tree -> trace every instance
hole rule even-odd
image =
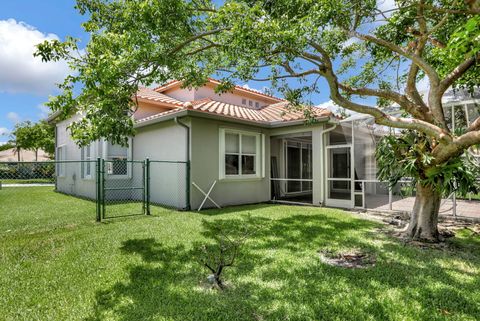
[[[463,133],[455,133],[448,127],[442,106],[442,96],[451,86],[472,89],[479,85],[480,5],[478,0],[397,0],[395,9],[382,10],[375,0],[229,0],[218,6],[207,0],[119,1],[95,0],[77,0],[78,11],[90,17],[83,27],[92,35],[83,55],[78,54],[77,40],[68,37],[64,43],[56,40],[40,44],[36,54],[46,61],[65,59],[77,73],[68,77],[60,87],[64,92],[50,101],[49,106],[67,116],[74,111],[81,111],[85,117],[70,126],[73,137],[82,145],[102,137],[118,143],[126,143],[126,137],[134,133],[132,120],[129,116],[136,106],[134,97],[139,84],[161,83],[173,78],[183,80],[185,86],[200,86],[211,74],[222,78],[222,84],[217,87],[218,91],[228,91],[235,81],[268,81],[295,106],[307,105],[310,93],[326,88],[335,104],[352,111],[372,115],[376,123],[416,133],[417,139],[412,141],[422,149],[422,158],[410,172],[416,181],[417,195],[408,233],[412,238],[436,241],[438,237],[437,221],[440,197],[451,186],[445,183],[446,177],[456,177],[459,171],[451,171],[449,175],[438,174],[453,167],[469,147],[480,143],[480,118],[473,121]],[[394,117],[384,110],[393,103],[397,104],[404,113],[404,117]],[[418,82],[423,79],[429,82],[429,89],[424,98],[418,89]]]
[[[45,121],[41,121],[37,123],[33,123],[30,121],[24,121],[16,125],[12,133],[12,138],[11,142],[16,148],[18,157],[18,161],[20,161],[20,153],[21,149],[27,150],[31,150],[35,152],[35,160],[38,161],[38,151],[43,150],[53,156],[55,147],[54,138],[54,127]]]

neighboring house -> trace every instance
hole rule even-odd
[[[17,149],[14,148],[0,151],[0,162],[16,162],[20,160],[22,162],[45,161],[50,160],[49,155],[42,150],[38,150],[38,157],[36,160],[35,152],[28,150],[21,150],[17,153]]]
[[[377,172],[374,154],[376,141],[389,130],[376,127],[367,119],[353,119],[340,122],[328,109],[312,107],[317,122],[307,125],[303,112],[287,110],[287,101],[260,92],[237,86],[230,92],[219,95],[214,90],[219,81],[210,79],[205,86],[197,89],[182,88],[182,82],[173,81],[154,89],[142,88],[137,92],[138,108],[134,115],[136,135],[132,137],[128,149],[105,141],[99,141],[81,149],[77,147],[68,134],[67,126],[81,115],[56,123],[56,160],[94,160],[99,156],[107,161],[132,160],[190,161],[190,176],[185,171],[166,166],[151,167],[151,201],[181,208],[198,208],[205,196],[193,186],[193,182],[206,191],[217,181],[210,195],[220,206],[263,202],[274,200],[347,208],[364,207],[368,195],[385,194],[385,188],[375,182]],[[84,197],[95,197],[95,163],[85,163],[80,166],[57,165],[57,190]],[[115,180],[118,185],[127,184],[141,175],[141,169],[118,164],[108,170],[107,179]],[[187,184],[191,185],[191,194],[184,193]],[[48,119],[55,122],[55,114]],[[212,203],[208,201],[205,206],[212,207]]]

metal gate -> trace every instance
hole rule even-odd
[[[150,215],[149,189],[150,175],[150,161],[147,159],[143,161],[128,160],[122,159],[115,159],[109,160],[97,159],[97,221],[111,218],[138,215]]]

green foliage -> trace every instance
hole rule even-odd
[[[409,177],[425,186],[430,186],[434,187],[444,195],[448,195],[455,190],[460,195],[464,196],[468,193],[478,193],[480,189],[477,179],[480,175],[480,169],[478,164],[468,152],[448,160],[448,162],[437,165],[432,165],[433,157],[431,152],[433,142],[425,136],[413,131],[405,131],[398,135],[388,135],[383,137],[377,145],[376,154],[377,164],[379,169],[378,174],[378,179],[387,181],[393,186],[401,179],[405,177]]]
[[[41,121],[37,123],[33,123],[30,121],[26,121],[17,124],[11,134],[13,138],[11,144],[15,146],[15,148],[36,151],[41,149],[52,156],[55,150],[54,127],[45,121]]]
[[[0,146],[0,151],[2,151],[10,149],[15,148],[15,144],[11,142],[6,142],[8,143],[2,144]]]

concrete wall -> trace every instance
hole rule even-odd
[[[71,122],[79,119],[80,115],[76,115],[70,119],[62,121],[57,124],[57,147],[64,146],[65,150],[65,160],[74,161],[62,164],[57,166],[63,166],[65,170],[65,175],[62,177],[57,177],[57,191],[86,198],[92,199],[96,198],[95,163],[90,164],[92,173],[90,178],[82,178],[81,171],[81,151],[80,149],[71,138],[67,127]],[[93,143],[92,156],[94,160],[101,152],[101,143],[96,142]]]
[[[179,161],[187,161],[186,138],[186,129],[177,124],[172,120],[136,129],[137,133],[133,140],[133,158],[137,160],[144,160],[148,158],[152,161],[150,167],[150,172],[151,202],[157,204],[175,207],[176,208],[185,208],[187,204],[186,197],[186,187],[187,169],[185,163],[169,163]],[[136,177],[141,177],[142,166],[136,166],[132,174]],[[182,122],[188,123],[188,120],[182,119]]]
[[[200,118],[192,118],[191,126],[192,128],[192,138],[191,153],[192,157],[191,180],[201,187],[206,193],[212,184],[216,179],[217,183],[210,196],[221,206],[264,202],[270,200],[270,183],[269,179],[270,173],[270,142],[268,130],[263,130],[257,127],[243,125]],[[256,178],[240,180],[236,179],[219,179],[219,132],[222,127],[227,129],[235,129],[248,131],[265,134],[265,174],[263,178]],[[192,209],[197,209],[200,205],[204,197],[193,185],[191,188],[191,201]],[[208,200],[204,206],[209,207],[215,206]]]

